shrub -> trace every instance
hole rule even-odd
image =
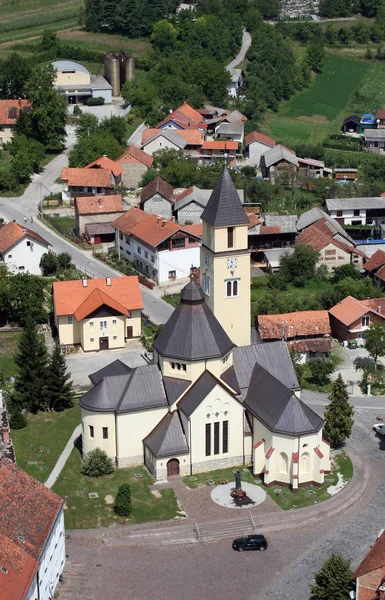
[[[96,447],[96,449],[88,453],[82,465],[81,470],[81,474],[91,477],[99,477],[105,475],[110,474],[114,471],[113,460],[107,456],[106,452]]]
[[[27,426],[27,421],[26,419],[20,410],[21,409],[16,409],[10,416],[10,428],[16,430],[24,428]]]
[[[73,115],[76,116],[80,116],[82,113],[82,111],[80,107],[78,106],[80,105],[75,105],[73,111]]]
[[[89,106],[93,106],[104,105],[105,99],[102,97],[90,97],[89,99],[88,97],[87,104]]]
[[[132,508],[131,503],[131,492],[129,484],[125,483],[120,485],[115,500],[115,504],[114,509],[116,513],[120,516],[129,516],[131,512]]]

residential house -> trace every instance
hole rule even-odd
[[[242,70],[238,68],[228,69],[230,75],[231,81],[227,86],[227,90],[229,95],[234,98],[238,97],[242,91],[244,83],[244,74]]]
[[[141,336],[141,312],[143,305],[139,284],[138,276],[111,277],[88,280],[84,279],[58,282],[53,282],[53,296],[54,316],[60,342],[62,346],[80,345],[84,351],[95,351],[121,348],[125,346],[125,340]]]
[[[0,264],[4,263],[9,270],[14,273],[28,273],[37,275],[41,275],[40,262],[43,255],[48,252],[49,243],[39,235],[33,231],[12,221],[7,224],[0,226]]]
[[[257,316],[257,327],[260,338],[264,342],[269,342],[279,340],[286,341],[290,350],[293,350],[300,355],[300,360],[303,363],[313,358],[325,358],[329,357],[331,350],[331,340],[330,338],[331,330],[328,310],[315,310],[313,311],[301,311],[292,313],[261,315]]]
[[[152,165],[154,159],[135,145],[131,145],[126,148],[125,152],[115,161],[123,168],[122,177],[122,182],[126,187],[130,189],[139,187],[143,176]]]
[[[232,141],[227,141],[218,140],[214,141],[205,141],[202,146],[201,150],[200,159],[202,163],[209,164],[215,159],[221,158],[226,160],[231,165],[235,166],[235,162],[236,156],[238,149],[238,142]]]
[[[183,224],[187,225],[192,224],[199,224],[201,221],[201,216],[203,211],[207,204],[212,193],[212,190],[208,189],[201,189],[193,186],[175,195],[175,202],[173,210],[176,220],[179,224]],[[244,202],[244,190],[237,190],[239,196],[242,203]]]
[[[11,461],[3,458],[0,462],[0,587],[0,597],[5,600],[52,600],[66,561],[64,519],[64,500],[44,485],[26,473]]]
[[[342,225],[374,225],[378,226],[385,223],[385,197],[348,198],[326,199],[326,205],[329,215]]]
[[[276,145],[275,140],[268,136],[257,131],[253,131],[245,137],[245,155],[249,162],[250,166],[259,167],[260,165],[261,156]]]
[[[223,114],[222,121],[224,123],[244,123],[247,119],[248,118],[244,115],[238,110],[231,110],[233,111],[228,111],[227,110],[225,114]]]
[[[111,195],[116,184],[114,175],[110,169],[96,168],[69,168],[67,167],[62,170],[61,176],[62,188],[62,199],[69,201],[73,204],[76,198],[80,196]]]
[[[281,145],[277,145],[261,155],[260,164],[262,172],[264,178],[268,178],[271,183],[277,183],[283,175],[288,175],[292,172],[294,177],[299,167],[298,160],[294,152]]]
[[[13,135],[13,131],[20,113],[28,113],[32,107],[31,103],[25,99],[17,99],[13,100],[0,100],[0,147],[11,141]]]
[[[378,286],[383,287],[385,284],[385,253],[382,249],[378,249],[363,266],[363,268],[367,274],[371,276],[373,280]]]
[[[384,529],[381,529],[375,542],[353,573],[352,578],[355,582],[355,600],[383,600],[385,596],[385,540]]]
[[[82,65],[70,60],[60,60],[52,63],[56,73],[54,84],[59,93],[63,95],[67,100],[68,104],[85,104],[89,98],[97,98],[102,97],[106,105],[112,103],[112,87],[104,77],[100,75],[93,75]]]
[[[366,256],[349,241],[341,235],[332,227],[327,219],[320,219],[299,234],[296,240],[296,244],[301,244],[308,245],[319,253],[318,265],[325,264],[331,270],[339,266],[346,264],[352,264],[358,269],[361,267]]]
[[[147,213],[164,217],[166,219],[171,219],[173,210],[174,198],[173,187],[161,178],[159,177],[154,179],[142,189],[140,200],[140,208]]]
[[[381,154],[384,152],[385,146],[385,128],[379,129],[369,129],[364,131],[364,139],[366,151],[369,152]]]
[[[361,119],[360,116],[356,115],[349,115],[344,121],[342,127],[342,131],[345,133],[358,133],[360,128],[360,123]]]
[[[263,249],[286,247],[292,246],[295,242],[296,237],[298,233],[296,226],[298,218],[296,215],[283,215],[265,214],[258,219],[258,223],[252,224],[248,231],[249,247],[252,251]]]
[[[204,289],[192,281],[181,291],[181,301],[154,342],[154,363],[118,375],[114,363],[89,377],[95,386],[80,400],[82,412],[82,444],[84,454],[99,446],[121,467],[144,463],[156,479],[178,475],[184,476],[252,462],[254,476],[263,474],[266,485],[287,484],[295,490],[310,483],[323,485],[325,472],[330,472],[330,448],[322,438],[323,420],[297,397],[298,384],[286,344],[281,342],[251,345],[250,320],[250,265],[247,244],[248,220],[228,172],[225,168],[202,215],[203,227],[200,263]]]
[[[225,140],[231,140],[243,144],[244,138],[244,123],[222,123],[215,129],[215,134],[218,139]]]
[[[172,129],[146,129],[142,135],[142,143],[141,147],[147,154],[152,156],[157,150],[170,149],[183,152],[187,144],[185,140]]]
[[[199,247],[202,231],[202,225],[181,226],[158,215],[148,213],[134,207],[113,222],[116,232],[116,246],[120,256],[128,260],[147,277],[154,280],[158,285],[167,284],[171,281],[188,278],[191,273],[199,266]]]
[[[336,234],[338,234],[348,242],[354,245],[354,242],[347,232],[337,220],[329,215],[318,207],[315,207],[299,215],[296,225],[298,231],[300,232],[320,220],[326,220],[328,224],[328,228]]]
[[[170,129],[179,131],[183,130],[194,129],[200,130],[205,135],[207,130],[207,125],[203,122],[202,115],[185,102],[184,104],[168,114],[161,122],[156,125],[156,129]]]
[[[115,242],[115,234],[114,229],[111,224],[117,217],[124,213],[121,195],[106,195],[104,196],[89,196],[76,198],[75,203],[75,225],[77,237],[82,237],[85,233],[92,243]]]
[[[107,155],[103,155],[103,156],[97,159],[84,167],[84,168],[93,169],[101,168],[111,171],[114,177],[115,185],[120,185],[122,182],[122,176],[123,168],[119,163],[108,158]]]
[[[301,158],[297,157],[299,165],[299,170],[300,174],[306,177],[316,178],[320,178],[330,176],[331,178],[332,169],[325,168],[325,162],[317,160],[308,158]]]
[[[365,331],[369,329],[371,324],[377,323],[385,325],[385,299],[381,298],[362,300],[358,300],[350,296],[348,296],[329,310],[332,335],[345,344],[346,346],[351,340],[355,340],[359,345],[365,343],[364,336]]]
[[[385,128],[385,109],[379,109],[376,113],[376,120],[378,129],[382,129]]]

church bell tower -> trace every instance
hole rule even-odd
[[[238,346],[250,345],[251,324],[250,303],[250,257],[248,249],[248,231],[249,221],[227,168],[224,168],[220,177],[202,214],[203,231],[200,255],[200,278],[206,302],[232,341]]]

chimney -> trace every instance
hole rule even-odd
[[[164,219],[163,218],[161,225],[162,229],[164,227],[167,221]]]
[[[175,216],[173,216],[172,215],[171,220],[174,224],[176,221],[176,220]]]
[[[107,155],[105,154],[103,154],[103,158],[107,158]]]
[[[378,313],[381,313],[381,307],[382,306],[378,305]]]
[[[82,285],[83,287],[87,287],[87,280],[84,276],[82,279]]]
[[[106,277],[106,284],[107,286],[111,286],[111,279],[110,277]]]
[[[159,225],[160,219],[159,215],[157,218],[157,225]]]

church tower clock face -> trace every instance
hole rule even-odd
[[[236,269],[237,265],[237,258],[230,258],[228,259],[227,260],[227,267],[232,270]]]

